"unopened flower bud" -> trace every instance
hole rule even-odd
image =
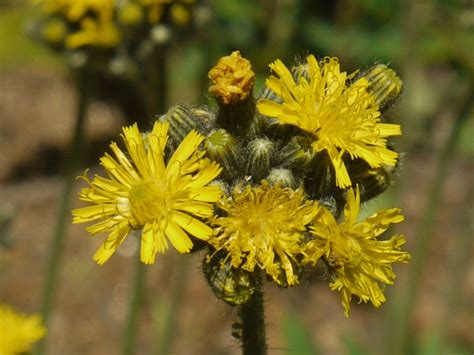
[[[238,147],[235,138],[230,133],[223,129],[218,129],[211,132],[207,137],[204,144],[207,152],[210,158],[218,162],[224,169],[224,174],[228,177],[233,177],[236,171],[238,171],[238,160],[239,162]]]
[[[275,168],[271,170],[266,180],[272,185],[278,185],[284,187],[289,187],[293,189],[294,189],[298,186],[296,186],[296,181],[293,174],[290,169],[280,168]]]
[[[292,138],[288,143],[278,150],[278,153],[275,158],[276,158],[277,164],[283,167],[293,167],[298,166],[300,169],[304,167],[305,164],[307,164],[310,158],[310,155],[306,153],[301,143],[296,138]],[[309,150],[308,148],[305,150]]]
[[[178,105],[173,107],[165,114],[160,117],[158,121],[165,122],[169,122],[169,133],[170,137],[175,145],[182,141],[190,131],[196,128],[196,122],[193,117],[189,109],[182,105]]]
[[[393,166],[383,165],[383,166],[374,168],[369,166],[366,162],[358,159],[352,162],[349,167],[349,173],[352,183],[359,186],[360,198],[362,202],[367,201],[377,196],[383,192],[389,187],[392,180],[391,178],[396,168]]]
[[[381,109],[389,107],[401,93],[403,88],[403,83],[394,70],[383,64],[377,64],[372,67],[364,74],[362,76],[366,78],[369,82],[369,91],[375,99],[375,102]]]
[[[194,118],[198,125],[202,126],[202,130],[205,132],[209,132],[214,123],[216,119],[216,114],[208,108],[205,106],[197,106],[193,107],[190,107],[189,110]]]
[[[240,268],[233,268],[230,263],[225,263],[223,258],[218,254],[206,259],[203,264],[203,269],[205,277],[216,297],[223,300],[233,306],[245,304],[256,290],[256,282],[253,276],[248,272]]]
[[[258,181],[267,175],[270,168],[271,163],[271,159],[274,153],[275,145],[270,139],[264,138],[258,138],[249,142],[247,149],[248,149],[248,155],[246,165],[246,174],[251,176],[257,181]]]

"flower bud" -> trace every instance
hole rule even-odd
[[[266,180],[272,185],[278,185],[284,187],[289,187],[293,189],[297,187],[296,181],[293,174],[290,169],[280,168],[272,168]]]
[[[212,126],[213,126],[216,119],[216,114],[207,107],[205,106],[196,106],[194,107],[190,107],[189,110],[194,118],[197,124],[201,126],[203,132],[208,132],[210,131]]]
[[[271,162],[271,159],[274,153],[275,148],[275,144],[270,140],[266,138],[258,138],[249,142],[247,149],[248,150],[248,154],[246,166],[246,174],[251,176],[257,181],[258,181],[268,174]]]
[[[298,167],[301,169],[307,164],[310,158],[309,154],[305,152],[302,146],[296,137],[293,137],[288,143],[278,150],[278,153],[275,158],[277,164],[283,167]],[[309,149],[305,149],[309,151]]]
[[[375,99],[376,104],[382,109],[390,106],[401,93],[403,88],[403,83],[394,70],[383,64],[377,64],[372,67],[364,74],[362,76],[366,78],[369,82],[369,91]]]
[[[169,134],[173,144],[179,144],[190,131],[196,128],[196,122],[193,117],[189,109],[182,105],[178,105],[169,109],[167,113],[163,115],[159,118],[159,121],[169,123]]]
[[[205,277],[212,290],[216,296],[231,305],[234,306],[245,304],[250,298],[255,291],[257,284],[252,274],[240,268],[233,268],[230,263],[226,263],[224,259],[218,254],[211,257],[207,257],[203,264],[203,269]]]
[[[391,177],[396,168],[396,167],[385,165],[375,168],[371,167],[364,161],[357,159],[351,163],[348,170],[352,183],[359,186],[360,198],[362,202],[367,201],[377,196],[386,190],[390,185],[391,181]]]
[[[228,177],[233,177],[235,173],[239,170],[238,168],[239,156],[237,143],[234,137],[230,133],[223,129],[218,129],[211,132],[207,137],[204,144],[207,152],[210,158],[218,162],[224,169],[224,174]]]

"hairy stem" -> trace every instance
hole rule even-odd
[[[267,354],[266,338],[265,333],[264,307],[263,298],[263,293],[260,285],[255,291],[248,302],[240,307],[240,314],[242,322],[242,343],[243,355],[263,355]]]

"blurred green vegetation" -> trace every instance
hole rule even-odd
[[[28,6],[24,5],[20,7],[14,6],[5,7],[7,5],[0,5],[0,69],[22,66],[35,65],[43,65],[57,69],[63,66],[61,59],[47,48],[39,45],[26,36],[27,28],[29,22],[37,13],[34,9]]]

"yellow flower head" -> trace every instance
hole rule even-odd
[[[42,3],[46,11],[55,14],[61,15],[71,22],[79,24],[80,29],[67,35],[65,43],[68,48],[77,48],[85,45],[89,45],[99,47],[114,47],[121,41],[121,34],[118,27],[114,22],[114,15],[117,5],[116,0],[47,0]]]
[[[348,80],[354,77],[354,73],[348,76],[345,72],[341,72],[337,58],[327,58],[319,63],[312,54],[307,59],[307,63],[296,68],[295,77],[279,59],[269,66],[276,76],[272,76],[266,80],[266,85],[281,98],[282,103],[269,100],[261,100],[258,104],[258,110],[264,115],[276,118],[280,123],[293,125],[313,135],[312,149],[317,152],[326,151],[330,158],[335,171],[337,185],[343,189],[352,185],[342,157],[346,152],[350,158],[363,158],[371,167],[378,167],[384,164],[392,166],[396,164],[398,154],[387,148],[387,137],[401,134],[400,125],[380,123],[380,113],[373,96],[368,92],[369,83],[366,78],[361,78],[349,85]]]
[[[223,217],[214,218],[214,223],[218,226],[216,235],[207,241],[218,250],[227,251],[233,267],[253,272],[256,265],[263,270],[277,282],[282,270],[285,273],[288,285],[296,284],[298,279],[293,270],[292,261],[302,254],[303,234],[306,229],[306,225],[310,223],[317,211],[317,205],[312,201],[305,201],[303,191],[277,186],[270,186],[266,181],[262,181],[262,185],[253,187],[247,185],[244,189],[236,187],[233,192],[233,196],[222,200],[218,206],[227,214]]]
[[[217,99],[225,104],[234,104],[247,99],[252,92],[255,80],[255,75],[251,68],[251,65],[249,61],[241,56],[239,51],[234,51],[231,55],[220,58],[217,64],[209,71],[208,76],[212,83],[212,84],[209,88],[209,92],[214,95]]]
[[[32,0],[35,2],[42,4],[47,12],[63,14],[70,21],[75,22],[81,19],[88,12],[92,12],[104,19],[110,20],[113,15],[114,8],[116,5],[116,0]]]
[[[93,257],[99,264],[103,264],[116,250],[133,229],[141,229],[141,260],[147,264],[153,263],[157,252],[162,253],[168,249],[169,241],[179,253],[188,253],[194,245],[189,235],[206,241],[214,231],[199,219],[213,216],[213,203],[220,199],[221,191],[219,187],[207,185],[220,174],[221,168],[215,163],[203,158],[204,152],[198,149],[204,137],[192,130],[183,140],[166,163],[164,153],[168,138],[169,124],[156,122],[151,133],[141,135],[136,124],[123,129],[123,137],[130,159],[125,155],[114,142],[110,146],[116,158],[106,154],[101,160],[101,164],[107,172],[109,177],[105,178],[96,175],[92,181],[84,178],[90,186],[80,191],[80,199],[95,204],[90,206],[73,210],[73,223],[79,223],[100,220],[86,229],[93,235],[100,232],[109,232],[108,238]]]
[[[27,316],[22,314],[16,313],[10,306],[0,303],[0,355],[12,355],[29,352],[34,342],[35,342],[42,338],[46,333],[46,329],[42,324],[40,316],[38,315]]]
[[[138,0],[142,5],[148,9],[148,15],[150,23],[155,23],[159,22],[163,14],[165,9],[165,5],[174,3],[181,4],[194,4],[196,0]]]
[[[392,284],[395,278],[391,264],[395,262],[407,262],[411,256],[406,252],[400,251],[400,247],[406,242],[403,235],[396,235],[389,239],[381,241],[376,239],[392,224],[402,222],[404,218],[397,208],[383,210],[377,213],[361,222],[357,222],[360,204],[359,190],[349,189],[348,194],[348,200],[344,210],[344,221],[338,224],[333,216],[328,210],[321,208],[311,228],[314,239],[308,243],[308,256],[314,263],[321,257],[328,263],[331,274],[330,289],[340,291],[342,302],[346,316],[349,315],[350,304],[352,295],[356,295],[364,302],[371,301],[376,308],[386,300],[383,291],[383,284]]]
[[[81,29],[67,36],[65,44],[70,48],[76,48],[87,45],[98,47],[103,47],[108,48],[116,46],[121,41],[121,35],[117,26],[112,21],[96,21],[90,18],[86,18],[81,21]]]

